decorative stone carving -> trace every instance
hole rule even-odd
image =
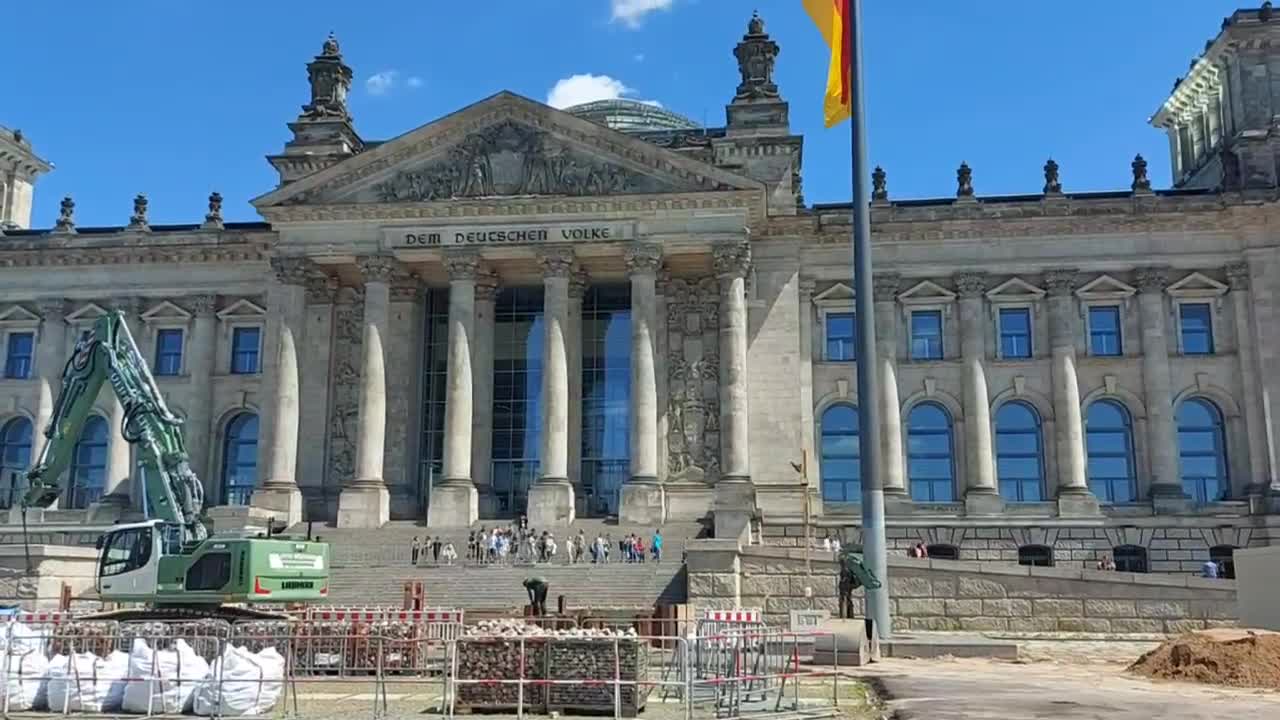
[[[345,288],[337,294],[340,303],[335,307],[334,333],[332,346],[334,374],[329,426],[330,443],[329,448],[327,485],[345,487],[354,477],[357,441],[363,334],[363,295]]]
[[[569,277],[575,266],[575,257],[571,248],[565,247],[547,247],[539,250],[537,254],[537,260],[543,271],[544,277]]]
[[[571,275],[568,290],[568,294],[571,299],[579,300],[585,296],[585,293],[590,284],[590,277],[588,272],[584,269],[580,267],[576,267]]]
[[[774,99],[779,97],[778,88],[773,78],[774,68],[780,47],[765,33],[764,21],[754,11],[743,39],[736,47],[734,53],[738,61],[741,77],[741,81],[736,91],[735,100],[766,99]]]
[[[420,278],[413,274],[401,274],[393,278],[390,289],[390,302],[416,302],[421,298],[422,284]]]
[[[624,250],[624,261],[628,274],[656,273],[662,262],[662,247],[652,243],[633,243]]]
[[[707,277],[699,280],[671,279],[665,289],[667,316],[667,367],[668,471],[671,482],[715,482],[720,475],[719,456],[719,283],[715,278]]]
[[[713,261],[716,273],[721,277],[745,277],[749,271],[751,262],[751,250],[748,242],[720,244],[713,246]]]
[[[872,188],[871,199],[874,201],[888,201],[887,184],[887,174],[880,166],[876,166],[872,173]]]
[[[1231,290],[1246,291],[1250,289],[1250,276],[1249,267],[1247,263],[1242,262],[1229,264],[1225,267],[1225,271]]]
[[[314,275],[307,280],[306,289],[306,303],[313,305],[333,304],[339,285],[338,278],[327,275]]]
[[[74,214],[75,204],[73,200],[70,196],[65,196],[60,203],[59,216],[55,223],[55,232],[66,233],[75,233],[75,228]]]
[[[1044,166],[1044,170],[1045,184],[1043,190],[1044,194],[1049,195],[1057,195],[1062,193],[1062,187],[1059,175],[1059,166],[1051,157]]]
[[[1148,177],[1148,164],[1141,154],[1137,154],[1131,165],[1133,176],[1133,182],[1130,188],[1135,192],[1149,192],[1152,188],[1151,182]]]
[[[62,298],[47,298],[36,301],[35,305],[41,316],[46,320],[64,320],[68,310],[68,304],[66,300]]]
[[[148,231],[150,228],[147,215],[148,211],[148,201],[145,195],[137,194],[133,201],[133,212],[129,220],[128,229],[135,231]]]
[[[206,316],[210,316],[215,313],[217,304],[217,295],[210,294],[183,297],[183,302],[193,315],[199,317]]]
[[[222,213],[223,197],[216,191],[210,194],[208,200],[208,211],[204,220],[203,227],[207,229],[220,229],[224,227]]]
[[[357,258],[357,264],[366,283],[389,283],[401,270],[399,262],[393,257],[389,255],[370,255]]]
[[[1135,274],[1137,286],[1141,292],[1163,292],[1165,288],[1169,285],[1169,268],[1165,267],[1146,267],[1137,269]]]
[[[270,259],[270,267],[277,281],[286,285],[306,285],[314,274],[313,264],[308,258],[294,256],[277,256]]]
[[[1079,270],[1072,268],[1062,268],[1045,271],[1043,283],[1049,295],[1054,296],[1070,295],[1075,289]]]
[[[477,275],[475,289],[475,302],[491,302],[495,301],[500,291],[500,279],[498,275],[491,271],[482,271]]]
[[[346,102],[353,76],[352,70],[343,62],[337,38],[331,32],[322,47],[322,53],[307,65],[311,92],[310,102],[303,107],[302,118],[312,120],[335,119],[350,120]]]
[[[816,287],[816,282],[813,278],[801,277],[798,283],[798,290],[802,304],[806,304],[812,301],[812,297]]]
[[[970,298],[981,297],[986,290],[988,285],[986,274],[978,272],[965,272],[956,274],[955,279],[958,295],[962,298]]]
[[[451,280],[473,281],[477,279],[481,269],[480,255],[472,250],[460,250],[458,251],[447,251],[444,256],[444,264],[448,275]]]
[[[972,182],[972,169],[963,161],[957,171],[957,197],[964,198],[968,198],[974,196],[974,190]]]
[[[380,202],[420,202],[455,198],[530,195],[598,196],[624,193],[671,192],[665,183],[552,142],[548,133],[534,127],[506,120],[469,135],[446,153],[446,158],[417,170],[400,172],[373,187],[374,197]]]
[[[876,302],[895,302],[901,287],[901,276],[895,273],[879,273],[873,275],[873,297]]]

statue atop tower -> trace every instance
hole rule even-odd
[[[753,12],[746,34],[734,50],[738,63],[742,81],[737,88],[735,101],[762,98],[775,99],[780,98],[778,88],[773,79],[773,74],[779,47],[765,31],[764,22],[757,13]]]
[[[351,68],[344,63],[337,38],[331,31],[322,47],[322,53],[316,57],[307,66],[311,91],[311,100],[303,109],[302,117],[310,119],[321,119],[335,117],[350,120],[346,103],[353,76]]]
[[[281,186],[361,152],[365,146],[354,128],[347,101],[353,78],[353,70],[343,62],[339,42],[331,32],[322,45],[322,50],[307,65],[311,101],[304,105],[298,117],[288,125],[293,134],[293,139],[286,143],[283,154],[269,156],[268,160],[279,172]]]

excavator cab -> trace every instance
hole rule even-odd
[[[154,520],[145,522],[118,526],[100,536],[97,543],[99,554],[96,582],[96,588],[102,599],[109,600],[117,597],[154,594],[158,584],[160,561],[164,554],[164,543],[165,530],[164,523]]]

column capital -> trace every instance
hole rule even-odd
[[[217,299],[217,294],[190,295],[184,298],[185,303],[192,313],[197,317],[209,316],[213,315],[216,309]]]
[[[329,275],[314,275],[307,280],[306,287],[306,303],[311,304],[321,305],[326,304],[333,304],[340,284],[337,278]]]
[[[748,273],[751,263],[751,249],[749,243],[745,242],[715,244],[712,249],[714,267],[717,275],[722,278],[732,278],[745,277]]]
[[[570,276],[569,291],[569,297],[572,299],[580,299],[584,296],[586,291],[590,284],[590,277],[588,272],[579,266],[572,271]]]
[[[963,299],[968,299],[981,298],[987,289],[987,275],[981,272],[967,271],[955,274],[955,281],[959,296]]]
[[[1170,268],[1163,266],[1152,266],[1137,269],[1135,276],[1137,286],[1142,293],[1162,293],[1169,285]]]
[[[422,284],[419,277],[414,274],[397,275],[391,283],[390,298],[391,302],[410,302],[418,300],[422,288]]]
[[[278,282],[287,285],[305,286],[314,272],[313,262],[307,258],[298,256],[276,256],[269,259],[271,270]]]
[[[624,261],[628,274],[654,274],[660,268],[662,261],[662,246],[652,243],[632,243],[624,250]]]
[[[46,320],[63,320],[66,316],[69,304],[64,298],[44,298],[36,301],[35,305],[42,317]]]
[[[816,287],[816,283],[815,279],[807,277],[800,277],[797,285],[801,298],[801,302],[811,302]]]
[[[476,277],[475,298],[476,302],[494,302],[501,289],[500,277],[495,272],[482,270]]]
[[[481,270],[481,260],[478,252],[469,248],[448,250],[444,254],[443,263],[451,282],[456,281],[476,281]]]
[[[389,284],[393,278],[401,272],[400,264],[393,256],[384,254],[377,254],[357,257],[357,264],[366,284],[373,283]]]
[[[139,297],[121,297],[111,298],[107,300],[107,304],[110,309],[119,311],[129,317],[135,316],[140,312],[143,302]]]
[[[901,287],[901,276],[896,273],[875,273],[873,276],[873,297],[875,302],[895,302]]]
[[[1058,268],[1045,271],[1044,276],[1044,283],[1050,296],[1068,296],[1074,291],[1079,273],[1076,268]]]
[[[538,250],[537,261],[542,268],[544,278],[556,277],[561,278],[569,278],[575,266],[575,256],[571,247],[563,246],[549,246]]]
[[[1251,279],[1250,276],[1249,267],[1247,262],[1231,263],[1224,267],[1230,289],[1234,291],[1249,291]]]

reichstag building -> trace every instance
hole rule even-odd
[[[6,353],[0,389],[0,496],[8,496],[40,447],[65,362],[78,335],[109,309],[122,311],[172,409],[184,418],[194,466],[218,504],[258,506],[291,523],[308,519],[370,529],[399,518],[447,528],[526,514],[536,528],[613,515],[636,525],[736,517],[769,542],[799,542],[807,503],[822,535],[839,533],[857,542],[859,517],[858,403],[880,404],[891,546],[928,545],[935,556],[1085,565],[1112,553],[1123,570],[1187,571],[1234,548],[1280,541],[1280,372],[1280,126],[1280,22],[1267,7],[1233,14],[1150,120],[1168,135],[1174,171],[1170,189],[1155,189],[1143,158],[1114,158],[1132,166],[1132,185],[1112,192],[1071,193],[1047,161],[1043,187],[1021,196],[983,197],[962,164],[953,197],[898,202],[883,170],[873,177],[876,357],[855,356],[849,205],[806,205],[801,188],[803,137],[791,133],[788,105],[773,76],[780,49],[756,16],[733,50],[741,74],[722,127],[706,128],[665,110],[619,99],[559,110],[504,91],[385,142],[361,138],[347,104],[353,74],[333,36],[307,65],[311,95],[271,162],[280,183],[252,201],[263,222],[224,223],[221,196],[210,195],[207,215],[186,225],[151,225],[142,195],[124,227],[78,227],[70,196],[53,228],[28,228],[36,179],[52,169],[23,134],[0,129],[0,345]],[[101,522],[136,509],[130,446],[119,435],[124,409],[105,392],[79,439],[59,517]],[[857,397],[855,363],[876,362],[883,382],[878,397]]]

